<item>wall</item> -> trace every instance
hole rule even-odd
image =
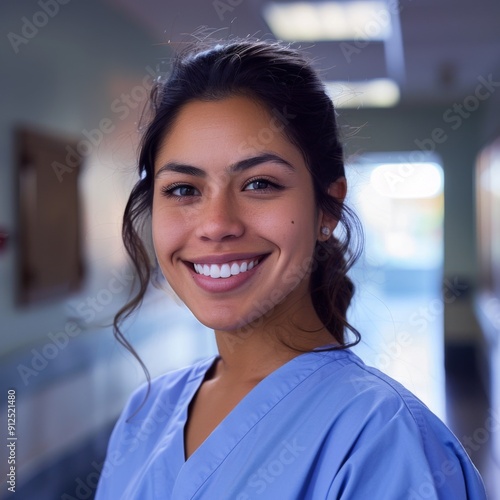
[[[134,88],[147,73],[146,66],[155,66],[158,61],[152,40],[140,32],[128,21],[99,2],[69,2],[59,6],[59,11],[45,23],[31,39],[23,37],[27,42],[13,45],[7,34],[30,33],[25,22],[35,19],[42,25],[43,11],[37,2],[11,2],[1,17],[2,42],[0,46],[2,61],[2,112],[0,118],[0,159],[3,166],[0,172],[0,225],[12,235],[6,252],[0,256],[0,312],[8,334],[3,336],[0,353],[10,352],[28,345],[60,326],[60,319],[68,316],[72,302],[85,300],[88,294],[105,286],[113,271],[119,272],[125,262],[119,246],[119,219],[130,179],[121,173],[131,167],[134,150],[126,135],[134,134],[134,124],[138,109],[129,108],[129,114],[112,112],[111,105],[120,93]],[[14,303],[16,247],[19,243],[16,222],[13,129],[18,126],[27,126],[41,129],[59,136],[85,141],[84,131],[94,131],[96,145],[85,158],[85,167],[81,180],[85,264],[88,271],[84,289],[69,300],[59,300],[20,310]],[[96,129],[103,118],[110,118],[114,130],[99,141]],[[64,172],[61,176],[61,182],[72,172]],[[105,314],[111,314],[111,303]]]
[[[17,429],[17,488],[24,488],[40,472],[60,462],[62,470],[36,491],[36,499],[55,498],[63,491],[74,494],[78,477],[72,475],[69,458],[90,443],[95,450],[76,467],[79,471],[91,468],[91,460],[102,456],[106,442],[98,433],[113,422],[131,391],[145,378],[138,364],[113,338],[109,324],[116,310],[126,301],[133,277],[121,245],[121,216],[134,176],[140,112],[153,78],[165,71],[170,52],[167,47],[159,45],[128,18],[99,0],[4,2],[0,8],[0,56],[2,60],[0,134],[0,227],[11,235],[6,250],[0,254],[0,387],[2,396],[10,389],[16,390]],[[70,296],[27,307],[15,305],[16,257],[20,243],[17,224],[13,130],[19,126],[33,127],[57,136],[87,143],[80,188],[83,230],[82,237],[86,275],[82,289]],[[128,324],[127,333],[154,375],[184,365],[213,351],[212,337],[191,322],[190,315],[162,292],[151,289],[141,318]],[[0,473],[7,473],[6,446],[0,453]],[[59,172],[61,182],[74,173],[70,170]],[[0,413],[6,414],[6,397],[1,396]],[[174,351],[176,356],[163,356]]]

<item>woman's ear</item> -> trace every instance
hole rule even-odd
[[[318,239],[322,241],[328,240],[333,232],[339,221],[328,214],[326,214],[321,210],[320,217],[320,223]],[[347,191],[347,182],[345,177],[340,177],[330,185],[328,189],[328,194],[342,203],[346,197]]]
[[[346,196],[347,192],[347,181],[345,177],[339,177],[337,180],[330,184],[328,191],[329,195],[335,198],[340,202],[343,202]]]

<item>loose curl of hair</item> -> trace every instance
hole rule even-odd
[[[120,329],[121,322],[140,306],[152,275],[155,263],[141,235],[151,216],[153,196],[154,162],[161,144],[183,106],[192,101],[215,101],[237,95],[246,96],[255,100],[281,121],[284,135],[302,152],[313,181],[316,206],[341,224],[343,229],[341,238],[332,236],[326,241],[316,243],[310,282],[312,301],[320,319],[337,343],[336,350],[350,347],[360,342],[360,334],[347,320],[347,311],[354,293],[354,286],[347,273],[362,252],[363,240],[359,219],[344,203],[328,194],[329,185],[345,175],[343,151],[333,104],[312,64],[298,51],[278,42],[253,41],[246,39],[211,44],[198,44],[176,55],[168,78],[155,82],[150,95],[150,119],[142,138],[138,166],[139,179],[132,191],[124,212],[122,235],[125,247],[136,270],[139,286],[135,295],[116,315],[113,323],[115,336],[139,361],[149,381],[149,373],[139,357]]]

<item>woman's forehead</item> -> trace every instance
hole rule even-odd
[[[193,101],[183,106],[173,123],[161,141],[155,164],[155,172],[168,161],[230,165],[242,160],[243,158],[268,152],[274,152],[294,162],[303,161],[302,154],[283,132],[284,126],[277,116],[253,99],[243,96],[234,96],[214,101]]]

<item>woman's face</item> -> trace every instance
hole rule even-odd
[[[238,96],[210,102],[194,101],[184,106],[162,143],[156,159],[152,220],[153,241],[160,266],[167,281],[201,323],[216,330],[232,331],[264,317],[270,321],[303,305],[310,307],[309,270],[315,245],[320,233],[320,217],[315,206],[312,180],[301,153],[282,133],[283,126],[274,114],[247,97]]]

